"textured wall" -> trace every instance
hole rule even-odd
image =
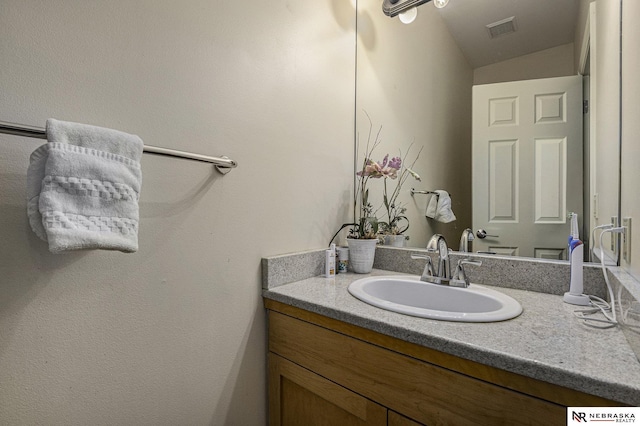
[[[325,246],[336,227],[348,217],[352,174],[355,13],[350,2],[296,0],[246,3],[240,2],[129,0],[3,0],[0,4],[0,120],[43,126],[47,117],[83,122],[138,134],[147,144],[213,155],[229,155],[240,166],[224,177],[207,164],[144,154],[139,251],[136,255],[97,251],[52,256],[27,226],[25,195],[28,156],[42,141],[0,134],[0,424],[95,425],[257,425],[266,422],[265,318],[260,295],[260,257]]]

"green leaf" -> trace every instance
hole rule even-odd
[[[372,230],[374,234],[377,234],[379,229],[379,223],[376,217],[371,217],[367,219],[369,219],[369,223],[371,224]]]

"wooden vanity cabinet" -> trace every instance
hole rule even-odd
[[[380,405],[304,368],[273,353],[269,353],[269,384],[270,406],[270,424],[312,426],[334,425],[355,426],[372,425],[383,426],[387,424],[387,409]]]
[[[437,425],[566,425],[566,406],[613,406],[621,404],[598,397],[469,361],[274,301],[266,298],[269,326],[269,421],[271,426],[388,425],[396,426]]]

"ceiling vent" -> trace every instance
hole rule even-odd
[[[489,35],[491,39],[511,33],[515,32],[517,29],[516,21],[514,16],[508,18],[486,25]]]

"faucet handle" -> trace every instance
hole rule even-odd
[[[435,274],[433,267],[432,259],[429,255],[415,254],[411,254],[411,259],[418,259],[425,260],[427,261],[425,267],[423,271],[422,277],[427,276],[434,276]]]
[[[468,287],[470,285],[468,277],[465,271],[464,265],[469,264],[477,266],[481,266],[483,262],[479,261],[473,261],[469,259],[461,259],[457,262],[456,271],[455,269],[454,279],[463,283],[464,283],[464,287]],[[459,276],[462,275],[462,278]]]

